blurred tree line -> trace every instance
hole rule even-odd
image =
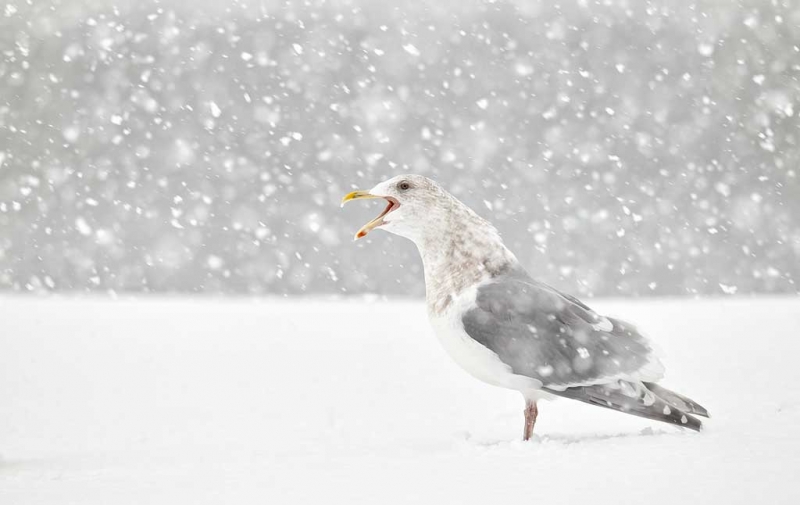
[[[604,295],[664,295],[798,292],[800,273],[800,4],[791,0],[767,2],[581,2],[569,8],[546,2],[413,2],[394,6],[370,1],[213,3],[186,4],[175,0],[118,3],[9,0],[0,12],[0,289],[20,291],[268,293],[364,293],[420,295],[424,289],[420,263],[412,244],[379,232],[354,245],[351,234],[380,210],[379,206],[338,210],[343,193],[407,171],[431,176],[498,226],[510,248],[538,277],[572,293]]]

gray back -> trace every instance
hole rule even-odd
[[[557,388],[566,386],[603,382],[603,378],[618,377],[634,373],[648,363],[652,350],[643,336],[632,326],[622,321],[601,317],[581,302],[531,278],[525,272],[515,271],[498,277],[478,288],[476,306],[465,313],[462,319],[466,334],[492,351],[517,374],[541,380],[544,385]]]

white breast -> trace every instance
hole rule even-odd
[[[464,290],[460,295],[455,297],[446,309],[440,313],[436,313],[429,308],[429,319],[437,337],[450,357],[466,371],[479,380],[497,386],[520,391],[524,394],[540,389],[542,385],[540,381],[527,377],[514,374],[509,366],[502,362],[496,354],[470,337],[464,329],[462,317],[465,312],[475,306],[477,287]]]

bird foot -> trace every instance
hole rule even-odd
[[[536,402],[530,400],[526,400],[526,406],[524,410],[525,422],[523,437],[523,441],[529,441],[532,435],[536,420],[538,416],[538,408]]]

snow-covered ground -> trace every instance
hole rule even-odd
[[[659,344],[667,360],[667,386],[696,398],[713,414],[700,434],[564,400],[542,404],[534,443],[522,443],[522,401],[518,394],[480,384],[451,363],[431,334],[422,303],[154,299],[118,301],[0,298],[0,503],[4,505],[58,504],[353,503],[532,503],[551,504],[800,503],[800,299],[778,298],[642,301],[593,301],[593,307],[637,322]]]

